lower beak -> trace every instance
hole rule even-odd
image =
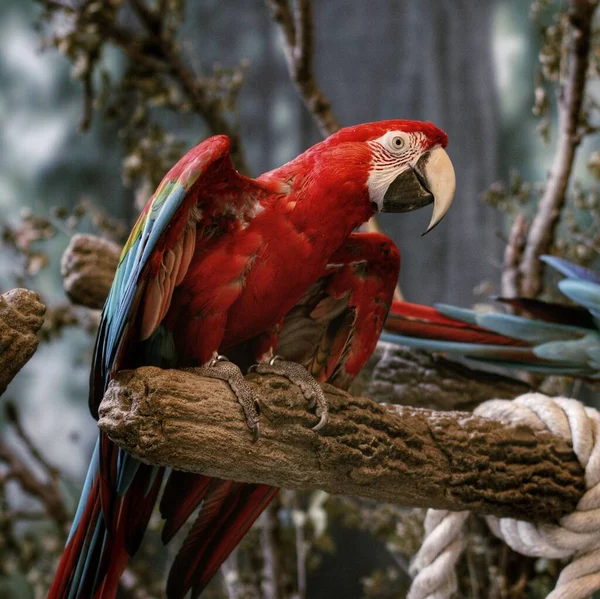
[[[386,212],[407,212],[434,203],[432,218],[424,234],[433,229],[442,219],[451,206],[455,190],[455,175],[453,166],[448,155],[442,147],[438,146],[421,156],[416,165],[406,170],[391,183],[385,194],[381,211]]]

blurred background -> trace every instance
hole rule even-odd
[[[72,322],[59,310],[66,300],[60,275],[60,257],[75,231],[102,232],[121,242],[139,208],[168,167],[190,147],[213,131],[181,91],[153,85],[151,73],[131,72],[128,54],[93,28],[74,35],[72,15],[51,2],[0,0],[0,202],[4,244],[0,259],[0,292],[18,285],[38,291],[47,305],[58,307],[38,351],[4,395],[17,405],[23,426],[49,462],[61,470],[61,486],[68,509],[74,509],[97,432],[87,409],[87,388],[95,319],[78,312]],[[431,120],[449,134],[449,153],[456,168],[457,192],[453,208],[440,226],[426,237],[420,237],[431,215],[427,210],[380,219],[381,226],[396,242],[402,254],[401,287],[407,300],[425,304],[441,301],[469,307],[501,291],[503,252],[515,213],[532,214],[554,154],[556,139],[555,84],[561,73],[544,77],[538,56],[548,44],[565,3],[516,0],[439,0],[431,3],[418,0],[332,0],[314,2],[314,74],[341,126],[389,118]],[[209,87],[232,130],[238,128],[245,162],[239,166],[256,175],[289,160],[323,136],[290,80],[279,31],[262,0],[166,2],[173,10],[172,27],[186,66]],[[402,568],[386,546],[387,528],[399,535],[393,515],[379,514],[382,530],[358,531],[351,521],[363,508],[351,509],[319,538],[313,533],[325,498],[319,496],[283,500],[312,509],[311,557],[305,593],[307,597],[402,597]],[[41,597],[57,542],[48,523],[23,524],[21,533],[30,535],[31,565],[9,553],[0,566],[0,597]],[[583,188],[594,180],[587,167],[597,148],[591,135],[580,148],[574,176]],[[36,509],[37,503],[11,484],[3,486],[1,503],[7,514],[16,501],[22,509]],[[126,27],[140,28],[125,0],[104,2]],[[12,428],[2,426],[0,433],[21,452],[22,441]],[[573,216],[579,227],[589,224],[594,204]],[[598,252],[584,245],[580,256],[589,263]],[[39,550],[40,534],[51,547],[44,561]],[[95,90],[85,110],[86,84]],[[86,3],[63,1],[68,8]],[[225,596],[217,584],[213,596]],[[347,508],[331,507],[329,515]]]

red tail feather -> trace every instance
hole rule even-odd
[[[172,471],[168,479],[161,499],[160,512],[165,521],[162,533],[162,542],[167,544],[187,520],[203,499],[213,479],[202,475],[184,472]]]
[[[444,316],[434,308],[406,302],[394,301],[385,325],[385,329],[407,336],[457,342],[498,345],[527,346],[527,344],[516,339],[495,333],[481,327]]]
[[[167,585],[167,598],[172,599],[182,599],[191,587],[193,599],[198,596],[256,519],[277,493],[278,489],[265,485],[246,484],[213,479],[197,518],[178,554],[171,568]]]

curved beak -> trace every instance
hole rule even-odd
[[[385,194],[381,210],[385,212],[407,212],[434,203],[432,218],[424,234],[430,231],[440,222],[451,206],[455,190],[455,175],[453,166],[448,155],[441,146],[437,146],[421,156],[416,165],[406,170],[391,183]]]

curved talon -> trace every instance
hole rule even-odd
[[[209,367],[214,367],[220,362],[229,362],[228,358],[225,356],[220,354],[216,354],[208,363]]]
[[[257,422],[254,427],[249,427],[253,429],[253,435],[252,442],[257,442],[261,435],[260,427],[260,423]]]
[[[282,357],[278,355],[274,355],[268,362],[269,365],[274,365],[276,361],[283,361],[283,359]]]
[[[320,430],[326,426],[328,422],[328,413],[324,411],[321,415],[320,419],[318,424],[313,427],[312,426],[312,430],[316,432]]]

